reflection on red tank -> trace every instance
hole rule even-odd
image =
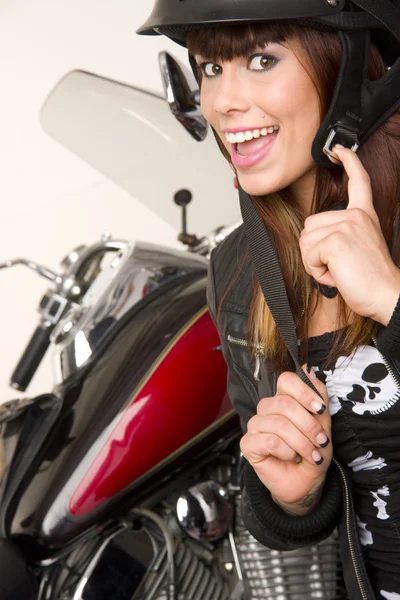
[[[159,363],[136,392],[129,405],[114,421],[108,430],[103,446],[98,450],[90,467],[70,501],[70,511],[74,516],[81,517],[96,509],[181,447],[230,410],[231,406],[226,395],[226,366],[221,352],[215,349],[220,344],[217,332],[208,312],[202,312],[175,338],[160,359]]]

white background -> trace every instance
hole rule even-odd
[[[68,250],[79,244],[94,242],[105,229],[122,239],[141,239],[177,246],[176,231],[134,199],[71,153],[46,136],[40,126],[39,111],[46,97],[58,81],[71,70],[81,69],[162,94],[162,88],[156,56],[161,49],[170,50],[177,58],[186,59],[186,51],[164,38],[139,37],[135,33],[136,28],[144,22],[150,12],[153,0],[0,0],[0,155],[1,175],[0,180],[1,210],[0,261],[22,255],[57,270],[59,261]],[[0,402],[19,395],[7,385],[9,376],[37,320],[36,304],[47,287],[46,282],[21,266],[8,270],[0,270],[1,293],[0,300]],[[51,380],[49,362],[47,358],[28,391],[30,395],[49,390]]]

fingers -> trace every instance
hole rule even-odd
[[[255,450],[255,443],[257,443],[258,455],[261,460],[270,455],[283,460],[294,461],[298,455],[314,466],[322,464],[323,460],[321,450],[329,445],[330,441],[320,424],[314,417],[297,404],[299,410],[297,414],[291,415],[290,419],[281,414],[263,415],[256,415],[248,422],[248,442],[254,454]]]
[[[299,454],[281,438],[275,434],[262,433],[258,432],[250,433],[248,432],[241,440],[240,444],[241,450],[246,459],[253,465],[263,461],[267,457],[274,457],[282,461],[295,463],[301,461]]]
[[[333,256],[337,255],[337,246],[340,241],[341,232],[334,231],[316,241],[308,248],[302,247],[301,250],[303,262],[306,272],[315,279],[318,283],[334,287],[338,287],[337,282],[335,281],[329,268]],[[314,239],[318,239],[318,234],[314,234]]]
[[[325,410],[328,408],[328,394],[326,386],[323,382],[319,380],[315,372],[312,367],[308,368],[307,365],[303,365],[302,368],[304,372],[309,379],[320,395],[319,398],[322,399],[323,404],[324,408],[322,412],[323,418],[327,418],[330,422],[331,416],[330,418],[329,410]],[[317,414],[321,414],[319,411]]]
[[[321,394],[322,398],[316,393],[294,373],[290,372],[285,372],[280,375],[277,382],[277,395],[281,395],[290,397],[307,410],[315,414],[321,415],[325,412],[327,403],[327,395],[325,386],[319,381],[312,370],[308,373],[304,367],[302,367],[316,388]],[[260,400],[258,407],[258,411],[262,414],[264,407],[267,411],[271,399]],[[290,400],[287,400],[289,411],[293,404]]]
[[[335,250],[340,239],[351,231],[352,225],[349,221],[343,221],[341,222],[303,231],[300,238],[300,249],[304,266],[307,273],[313,277],[319,283],[336,287],[336,283],[333,278],[329,270],[329,264],[331,255]]]
[[[250,453],[253,461],[259,462],[269,456],[273,456],[281,460],[294,462],[298,456],[304,459],[311,465],[320,465],[323,461],[323,450],[330,445],[330,414],[326,409],[327,399],[327,394],[325,385],[317,379],[312,368],[309,373],[304,369],[322,398],[315,392],[294,373],[288,372],[281,374],[277,383],[277,395],[271,398],[262,399],[258,404],[257,413],[248,423],[248,430],[243,442],[245,447],[243,453],[247,458]]]
[[[364,211],[377,223],[380,223],[373,205],[373,197],[371,184],[369,175],[356,153],[339,145],[335,145],[334,151],[342,163],[345,170],[349,178],[348,192],[349,198],[348,210],[355,209],[360,209]]]
[[[349,257],[354,259],[359,253],[368,250],[363,243],[363,239],[375,240],[377,231],[377,226],[367,212],[358,208],[354,208],[343,211],[330,211],[308,217],[305,222],[305,226],[300,236],[299,245],[304,266],[307,273],[316,279],[319,283],[340,288],[339,281],[335,281],[335,274],[343,275],[341,270]],[[355,260],[356,267],[359,261]]]
[[[328,399],[325,385],[317,379],[313,370],[308,371],[303,367],[317,391],[312,390],[297,374],[289,372],[281,374],[277,383],[277,394],[273,397],[263,399],[259,402],[256,415],[249,420],[247,432],[240,443],[243,454],[252,465],[262,464],[266,460],[271,460],[277,467],[281,462],[309,464],[314,467],[323,463],[325,458],[330,459],[332,452],[330,437],[330,415],[326,408]]]

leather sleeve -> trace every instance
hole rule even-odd
[[[318,543],[330,535],[337,524],[342,507],[341,481],[334,466],[330,467],[320,504],[309,514],[303,517],[290,515],[281,509],[272,499],[268,489],[264,486],[249,463],[244,459],[241,478],[242,496],[242,513],[245,524],[252,535],[261,543],[270,548],[280,550],[290,550],[310,544]],[[235,370],[224,343],[221,339],[224,354],[228,367],[227,391],[231,401],[241,420],[243,432],[247,430],[247,422],[256,412],[256,403],[259,399],[254,399],[245,385],[244,381]],[[213,253],[210,260],[207,298],[210,314],[218,330],[218,301],[216,294],[214,263],[215,254]]]
[[[386,357],[390,359],[400,360],[400,296],[399,299],[392,315],[391,319],[386,327],[381,327],[377,336],[377,346],[379,351]]]
[[[246,460],[242,474],[242,515],[247,528],[258,541],[269,548],[280,550],[290,550],[300,547],[317,543],[323,540],[333,532],[339,520],[342,507],[342,490],[340,476],[333,464],[328,471],[321,500],[310,514],[303,516],[297,516],[291,515],[282,510],[272,499],[270,492],[262,483],[249,463]]]

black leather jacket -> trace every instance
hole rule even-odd
[[[369,581],[363,559],[363,551],[358,539],[355,516],[352,499],[351,484],[346,470],[334,459],[328,471],[321,502],[310,514],[302,517],[288,515],[274,503],[268,491],[258,478],[253,469],[246,461],[242,473],[242,508],[246,526],[255,538],[268,547],[280,550],[288,550],[322,541],[337,527],[339,532],[341,557],[344,568],[344,577],[349,596],[353,600],[374,600],[375,596]],[[247,421],[255,414],[259,399],[274,396],[276,392],[277,373],[271,371],[264,362],[250,356],[247,350],[247,324],[253,289],[254,275],[244,230],[242,225],[213,251],[210,263],[208,294],[209,309],[220,334],[222,350],[228,366],[228,394],[241,419],[243,430],[246,430]],[[385,356],[398,380],[400,379],[400,318],[399,304],[387,328],[381,328],[375,344]]]

